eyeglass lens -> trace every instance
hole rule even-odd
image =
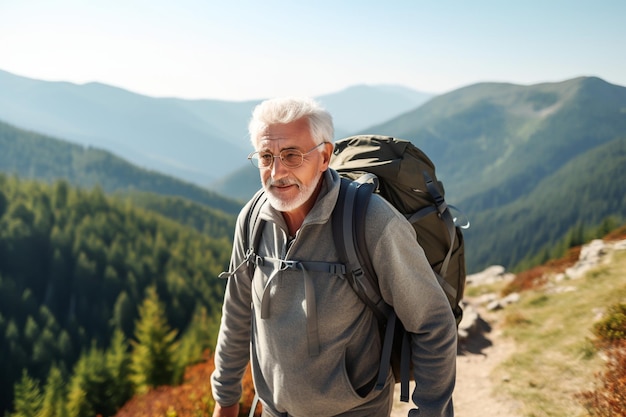
[[[280,152],[279,155],[274,155],[270,152],[262,151],[251,154],[249,158],[254,166],[261,168],[267,168],[271,166],[275,158],[280,158],[282,164],[288,168],[297,168],[302,165],[305,156],[323,144],[324,143],[320,143],[307,152],[303,153],[301,151],[293,149],[285,149]]]

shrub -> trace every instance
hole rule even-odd
[[[596,375],[599,385],[594,390],[583,392],[577,396],[587,411],[591,416],[605,417],[626,416],[626,338],[611,344],[606,350],[608,359],[604,372]]]
[[[599,340],[600,344],[609,343],[622,340],[626,340],[626,304],[618,304],[610,307],[605,317],[594,325],[594,333]]]

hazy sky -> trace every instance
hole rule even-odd
[[[151,96],[237,100],[264,98],[280,95],[319,95],[337,91],[355,84],[400,84],[425,92],[440,93],[478,82],[495,81],[529,84],[564,80],[584,75],[593,75],[626,87],[626,0],[563,1],[540,0],[507,1],[383,0],[246,1],[176,0],[0,0],[0,69],[32,78],[80,83],[97,81]]]

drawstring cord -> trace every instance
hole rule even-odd
[[[304,280],[306,322],[309,356],[319,356],[320,346],[316,297],[313,278],[309,272],[320,272],[334,275],[345,276],[346,272],[346,268],[344,264],[336,263],[308,261],[293,261],[271,258],[261,258],[263,262],[274,265],[273,272],[269,277],[265,285],[261,301],[261,319],[267,319],[270,315],[270,303],[269,288],[274,278],[281,272],[289,269],[302,271]]]
[[[320,348],[318,325],[315,293],[313,281],[304,264],[299,261],[292,261],[270,258],[265,258],[265,261],[276,265],[272,273],[269,277],[265,285],[261,301],[261,319],[267,319],[270,315],[270,297],[268,293],[270,287],[273,280],[279,273],[288,269],[298,269],[302,271],[304,278],[306,322],[309,356],[318,356]]]

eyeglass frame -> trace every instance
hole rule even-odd
[[[255,168],[262,169],[271,169],[275,162],[274,162],[276,158],[279,158],[281,162],[286,168],[290,169],[294,169],[298,168],[302,166],[305,160],[305,156],[309,154],[322,145],[331,142],[323,141],[312,148],[306,152],[302,152],[297,149],[290,148],[282,149],[277,156],[268,151],[255,151],[249,154],[247,158]],[[294,153],[297,152],[301,154],[301,160],[298,165],[292,166],[285,164],[284,159],[281,154],[284,152],[290,152]],[[259,164],[260,160],[259,156],[261,152],[266,153],[272,156],[272,162],[267,166],[262,166]],[[255,165],[254,159],[256,159],[258,165]]]

